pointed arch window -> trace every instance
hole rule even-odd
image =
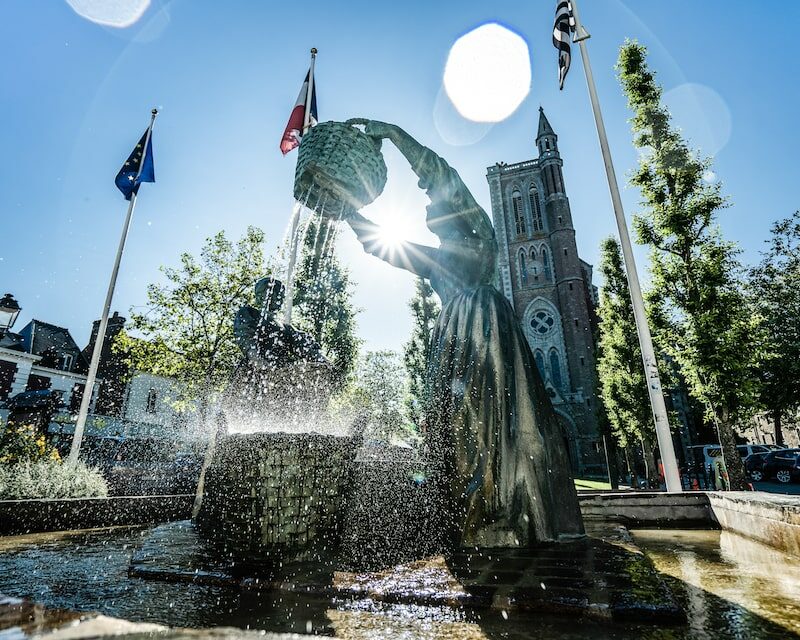
[[[512,194],[512,206],[514,217],[516,235],[524,235],[526,232],[526,226],[523,208],[522,194],[516,189]]]
[[[536,350],[534,357],[537,368],[542,379],[545,379],[546,375],[545,368],[544,357],[542,351]]]
[[[534,232],[541,231],[543,230],[543,221],[541,208],[537,190],[535,186],[531,186],[529,193],[529,201],[532,218],[532,228]]]
[[[520,249],[519,256],[519,266],[520,282],[521,286],[526,286],[528,282],[528,274],[526,262],[526,254],[524,249]]]
[[[542,247],[541,252],[541,258],[543,269],[544,275],[547,280],[552,280],[552,271],[549,259],[549,256],[546,248]]]
[[[531,247],[529,251],[530,267],[530,272],[532,276],[533,274],[534,279],[538,279],[538,275],[537,254],[535,248]]]
[[[551,375],[551,380],[553,384],[559,391],[563,391],[563,382],[560,364],[560,360],[556,350],[552,349],[549,355]]]

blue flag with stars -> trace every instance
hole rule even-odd
[[[118,173],[115,179],[115,184],[123,194],[126,200],[131,200],[132,195],[137,193],[141,182],[155,182],[152,146],[152,131],[148,128]]]

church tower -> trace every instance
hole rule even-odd
[[[563,161],[558,150],[558,138],[541,107],[536,143],[538,158],[510,165],[500,162],[487,169],[493,219],[499,248],[498,261],[498,287],[513,305],[561,423],[575,473],[587,475],[604,473],[601,442],[597,429],[597,408],[594,331],[596,295],[592,282],[592,267],[578,256],[572,217],[563,177]]]

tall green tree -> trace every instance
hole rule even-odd
[[[430,284],[422,278],[417,278],[415,293],[409,304],[412,313],[413,327],[410,339],[403,347],[403,359],[408,377],[408,409],[412,421],[420,428],[422,420],[422,408],[424,400],[426,369],[432,331],[441,309],[439,302]]]
[[[302,330],[307,332],[319,343],[334,369],[334,387],[339,389],[343,387],[357,360],[360,341],[356,334],[356,310],[352,303],[353,284],[348,270],[341,265],[335,253],[335,239],[338,223],[327,218],[321,219],[314,217],[309,223],[304,238],[293,287],[294,323]]]
[[[771,413],[774,423],[776,444],[783,444],[782,423],[784,417],[797,411],[800,406],[800,210],[789,217],[773,224],[767,250],[763,253],[761,262],[750,271],[750,296],[754,310],[760,321],[758,334],[760,355],[758,370],[760,378],[759,399],[763,408]]]
[[[656,437],[631,299],[620,246],[616,238],[608,237],[601,242],[600,273],[603,279],[603,285],[600,291],[598,356],[597,365],[600,393],[612,434],[622,448],[626,450],[627,458],[635,457],[633,451],[636,446],[641,446],[648,479],[653,482],[657,477],[654,453]]]
[[[233,336],[233,317],[241,306],[254,303],[254,282],[268,273],[264,257],[264,232],[249,226],[243,237],[235,243],[229,240],[223,230],[207,239],[198,257],[188,253],[181,254],[179,267],[161,266],[164,282],[150,284],[147,288],[147,303],[143,308],[132,308],[129,328],[140,337],[133,338],[128,332],[120,332],[114,349],[126,354],[127,363],[132,369],[175,378],[181,381],[189,399],[196,398],[206,400],[210,394],[224,388],[241,356]]]
[[[674,359],[693,396],[705,406],[707,418],[715,423],[726,462],[731,489],[746,489],[746,481],[742,462],[736,448],[735,425],[751,410],[755,390],[751,364],[751,342],[753,326],[741,287],[737,246],[722,238],[716,222],[717,212],[727,205],[720,184],[706,179],[712,161],[699,158],[671,125],[669,112],[661,102],[662,90],[646,63],[646,48],[629,41],[621,48],[617,67],[622,87],[634,116],[631,121],[635,145],[643,151],[640,163],[630,182],[641,190],[643,210],[633,219],[638,242],[649,245],[652,286],[649,297],[653,307],[656,336],[662,350]]]
[[[367,418],[370,436],[387,441],[416,436],[417,432],[410,422],[407,411],[407,379],[406,370],[398,353],[385,350],[367,352],[357,362],[344,395],[350,408],[354,407]]]

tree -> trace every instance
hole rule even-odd
[[[372,436],[387,441],[400,437],[406,437],[417,433],[409,421],[407,410],[407,375],[399,354],[392,351],[373,351],[365,354],[358,362],[343,395],[348,406],[357,408],[367,419]]]
[[[243,237],[235,244],[228,240],[223,230],[206,240],[198,258],[188,253],[181,254],[179,267],[160,267],[166,283],[150,284],[147,289],[147,304],[143,312],[131,308],[131,327],[142,339],[132,338],[125,332],[121,332],[114,348],[127,354],[128,364],[132,369],[175,378],[183,383],[187,398],[200,398],[204,406],[210,393],[224,389],[241,355],[233,336],[233,318],[239,307],[254,303],[254,282],[268,273],[263,254],[264,232],[254,227],[249,227]]]
[[[434,325],[440,312],[440,306],[431,286],[424,278],[417,278],[415,294],[409,304],[412,312],[414,325],[410,339],[404,346],[403,353],[403,358],[408,378],[408,409],[411,421],[419,427],[422,421],[422,408],[424,400],[426,369],[431,337]]]
[[[601,399],[605,408],[612,435],[626,451],[626,459],[630,459],[634,442],[641,445],[648,479],[652,482],[657,479],[654,451],[656,440],[646,380],[630,294],[619,242],[610,236],[601,242],[601,254],[600,273],[603,279],[598,312],[600,318],[597,368]]]
[[[360,342],[356,335],[355,310],[351,302],[352,284],[348,270],[341,266],[335,254],[334,245],[337,222],[327,219],[312,218],[306,231],[293,287],[293,304],[296,311],[295,322],[300,329],[306,331],[319,343],[334,369],[334,389],[341,389],[355,366]]]
[[[771,413],[774,421],[776,444],[783,444],[782,417],[800,409],[800,210],[789,217],[773,224],[767,251],[763,253],[761,262],[750,271],[750,295],[752,306],[759,319],[759,364],[758,368],[760,380],[759,395],[760,404]]]
[[[662,350],[675,360],[691,394],[705,407],[706,417],[715,423],[726,463],[731,489],[747,488],[742,461],[736,449],[735,425],[752,406],[754,389],[750,348],[753,326],[741,287],[737,246],[722,239],[716,223],[716,212],[727,205],[720,184],[707,179],[712,161],[699,158],[671,125],[669,112],[661,103],[662,90],[646,63],[646,48],[636,43],[627,42],[621,49],[617,67],[623,89],[634,116],[631,120],[635,144],[644,153],[630,182],[641,191],[643,211],[633,219],[638,242],[649,245],[652,286],[649,297],[656,338]]]

